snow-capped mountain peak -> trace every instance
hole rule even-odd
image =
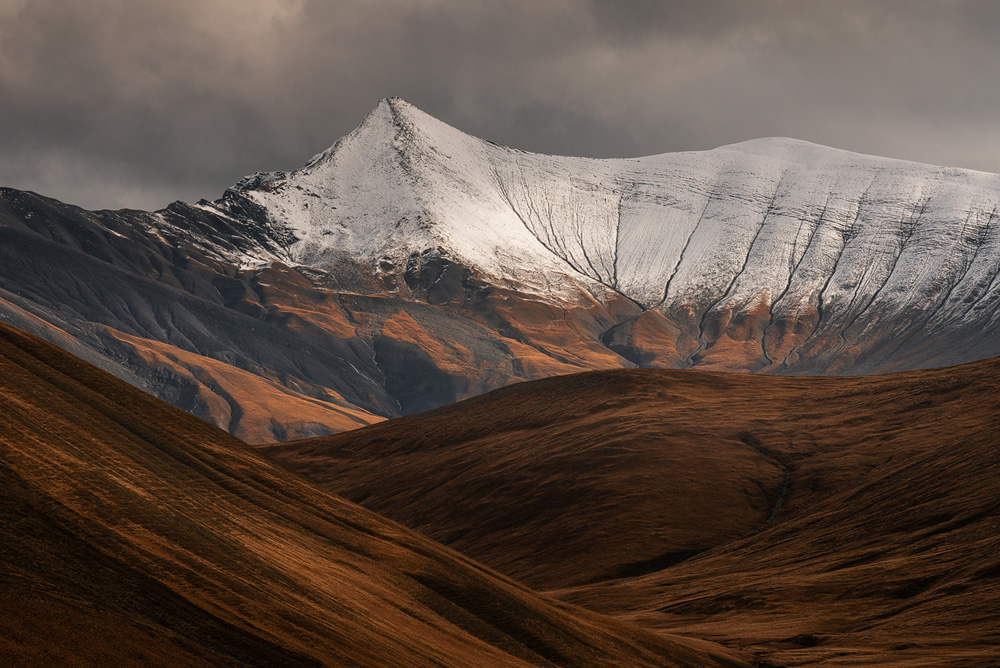
[[[934,327],[958,320],[995,299],[1000,262],[1000,176],[856,154],[788,138],[759,139],[700,152],[667,153],[636,159],[597,160],[526,153],[471,137],[397,98],[383,100],[354,131],[294,173],[258,175],[239,188],[296,238],[287,250],[294,263],[331,266],[345,255],[375,265],[404,266],[409,256],[430,250],[462,263],[493,282],[561,301],[585,290],[597,296],[617,292],[643,306],[683,320],[700,336],[717,321],[726,324],[752,313],[766,323],[782,318],[821,319],[834,312],[842,316],[838,340],[851,328],[863,331],[885,317],[898,319],[925,312]],[[773,360],[764,343],[762,358]]]
[[[358,128],[309,161],[302,169],[287,173],[258,174],[243,180],[235,188],[266,209],[274,222],[285,225],[297,240],[288,250],[292,262],[320,266],[337,262],[345,253],[374,263],[385,259],[404,264],[408,255],[432,249],[448,255],[492,277],[535,292],[563,294],[568,284],[594,282],[544,246],[505,201],[500,167],[519,152],[476,139],[428,115],[399,98],[383,99]]]

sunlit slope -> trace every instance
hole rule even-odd
[[[34,337],[0,325],[0,399],[4,420],[0,436],[0,532],[0,600],[0,662],[7,664],[179,664],[230,663],[277,665],[717,665],[713,658],[641,630],[549,601],[406,529],[307,484],[220,430],[153,398]]]

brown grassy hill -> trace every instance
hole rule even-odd
[[[396,420],[341,435],[279,446],[270,452],[318,482],[536,586],[559,589],[560,597],[658,629],[708,636],[780,665],[825,662],[831,665],[996,665],[1000,654],[1000,359],[956,367],[877,377],[786,378],[649,370],[598,372],[525,383],[430,413]]]
[[[1000,382],[1000,364],[994,361],[885,381],[858,392],[856,401],[870,403],[869,410],[839,413],[844,429],[855,428],[859,438],[826,456],[860,457],[850,480],[818,456],[802,461],[810,469],[805,484],[830,479],[840,491],[801,502],[766,530],[722,546],[676,567],[638,578],[603,583],[562,593],[562,598],[602,611],[617,613],[648,627],[704,636],[739,647],[778,665],[1000,666]],[[882,459],[871,467],[869,452]]]
[[[336,665],[715,665],[726,661],[666,638],[540,596],[415,533],[312,486],[216,428],[147,395],[36,338],[0,324],[0,611],[0,665],[183,665],[187,664]]]
[[[641,372],[588,374],[553,378],[511,387],[434,412],[395,420],[341,435],[277,446],[268,451],[315,481],[534,585],[548,587],[577,584],[655,569],[751,531],[765,523],[785,478],[780,464],[759,449],[747,445],[742,431],[703,420],[700,409],[724,384],[754,379],[703,374]],[[663,380],[670,377],[685,381],[678,388]]]

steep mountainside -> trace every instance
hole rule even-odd
[[[1000,464],[1000,359],[956,367],[855,378],[786,378],[687,371],[627,370],[588,373],[524,383],[431,412],[383,423],[345,434],[272,447],[270,454],[326,487],[567,600],[656,629],[707,637],[751,653],[763,665],[988,666],[1000,662]]]
[[[704,649],[695,650],[680,642],[543,597],[415,533],[308,484],[229,435],[158,400],[36,338],[0,324],[0,406],[5,417],[0,442],[0,665],[180,665],[525,666],[532,665],[707,666],[737,665]]]
[[[438,248],[499,283],[554,299],[586,289],[598,296],[612,290],[665,317],[674,334],[662,338],[676,349],[675,363],[711,365],[740,369],[824,373],[907,367],[1000,352],[982,330],[995,331],[1000,267],[1000,176],[859,155],[788,139],[757,140],[705,152],[668,154],[629,160],[596,160],[527,154],[465,135],[399,100],[386,100],[356,130],[296,173],[257,174],[236,187],[297,239],[287,250],[292,261],[313,266],[334,263],[341,252],[379,263],[383,271],[428,248]],[[923,347],[952,348],[960,344],[962,351],[928,352]],[[974,333],[978,349],[965,342]]]
[[[1000,176],[863,156],[787,139],[764,139],[707,151],[622,160],[595,160],[530,154],[465,135],[396,98],[382,101],[358,128],[295,172],[258,173],[242,180],[215,202],[175,203],[161,211],[85,211],[28,193],[0,189],[0,317],[72,350],[120,376],[246,439],[259,442],[323,434],[445,404],[520,380],[584,370],[640,366],[705,368],[787,374],[853,374],[944,365],[1000,355]]]

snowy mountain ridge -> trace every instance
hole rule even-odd
[[[235,186],[297,240],[287,247],[288,259],[299,264],[328,267],[345,253],[374,265],[399,266],[411,254],[435,248],[502,284],[560,301],[584,289],[597,296],[610,290],[699,329],[753,313],[770,323],[780,320],[822,320],[822,312],[836,313],[841,343],[850,327],[856,335],[884,320],[898,321],[926,313],[928,326],[947,327],[995,305],[1000,264],[1000,235],[995,224],[1000,204],[1000,176],[857,154],[785,138],[760,139],[699,152],[668,153],[635,159],[570,158],[527,153],[471,137],[396,98],[381,101],[358,128],[296,172],[256,175]],[[763,358],[774,360],[763,342]]]

